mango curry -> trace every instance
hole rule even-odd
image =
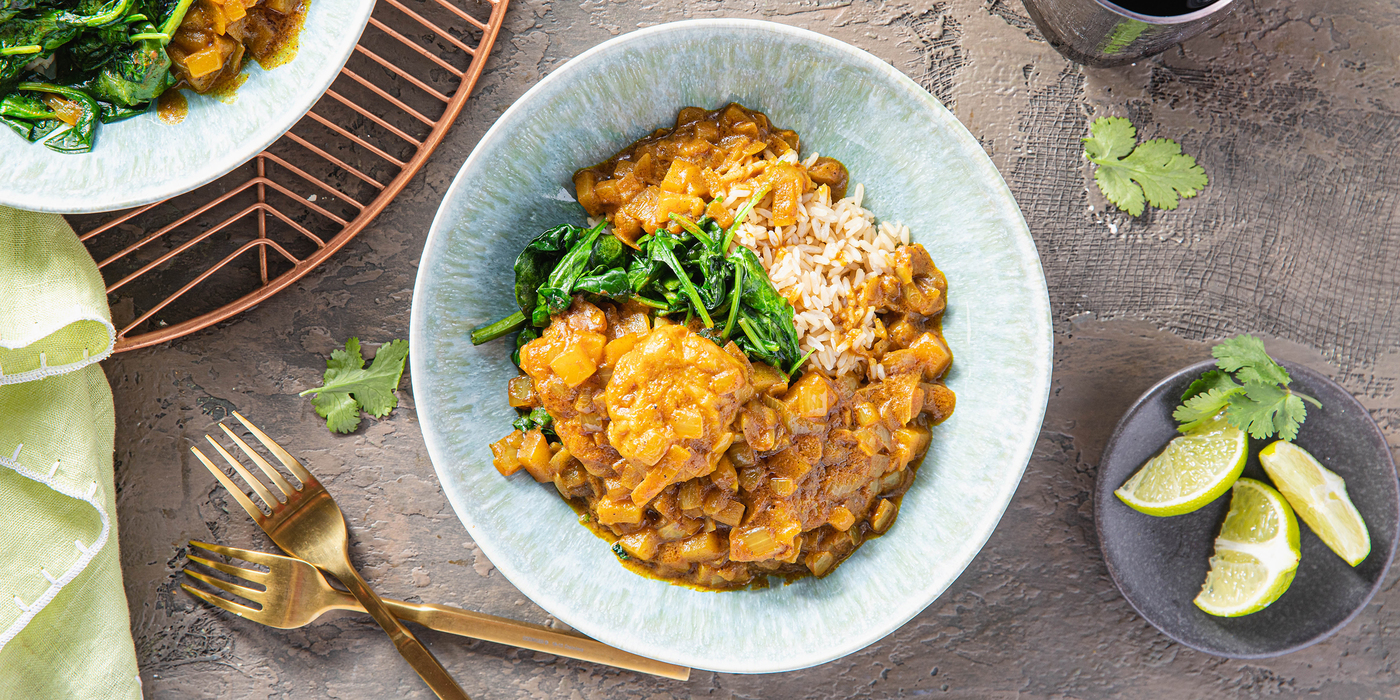
[[[899,246],[889,272],[868,276],[842,312],[844,319],[874,319],[877,338],[868,358],[883,371],[832,377],[811,364],[790,376],[764,363],[751,361],[732,341],[716,345],[698,319],[667,318],[634,299],[614,301],[582,293],[518,354],[522,374],[509,382],[509,403],[521,411],[547,410],[555,439],[542,429],[517,430],[492,445],[495,467],[505,476],[525,471],[538,482],[552,484],[631,569],[679,583],[716,590],[766,584],[769,577],[824,576],[868,539],[887,531],[931,441],[931,428],[952,414],[956,397],[942,382],[953,358],[939,331],[948,284],[921,245]],[[796,133],[774,129],[763,115],[733,105],[719,111],[684,110],[675,129],[649,135],[604,163],[575,174],[580,203],[592,214],[609,217],[620,240],[633,245],[640,231],[667,227],[670,212],[701,216],[704,194],[724,185],[714,180],[739,153],[798,148]],[[845,169],[838,164],[820,169],[833,189],[846,187]],[[781,187],[775,187],[769,201],[774,212],[783,205]]]

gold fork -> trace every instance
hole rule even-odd
[[[221,562],[190,554],[189,560],[242,581],[263,586],[263,590],[210,576],[187,567],[183,572],[200,581],[261,606],[256,609],[184,584],[185,590],[207,602],[240,616],[275,628],[290,629],[305,626],[332,609],[364,612],[364,607],[349,594],[333,587],[317,569],[296,558],[190,540],[190,545],[226,557],[268,567],[267,572]],[[435,630],[684,681],[689,679],[690,669],[634,655],[579,635],[563,633],[546,627],[440,605],[408,603],[385,598],[384,602],[399,619],[414,622]]]
[[[322,485],[288,452],[240,414],[233,412],[238,421],[302,483],[301,489],[292,487],[276,469],[221,422],[218,426],[267,476],[286,498],[285,502],[279,500],[235,458],[210,436],[205,438],[224,459],[253,489],[269,508],[270,514],[266,514],[219,468],[196,447],[190,449],[256,522],[281,549],[337,578],[387,633],[400,653],[440,699],[469,700],[467,695],[429,650],[397,619],[381,599],[371,590],[350,561],[346,523],[340,509]]]

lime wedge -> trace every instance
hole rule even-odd
[[[1326,545],[1351,565],[1356,566],[1368,556],[1371,546],[1366,524],[1348,496],[1344,480],[1318,462],[1311,454],[1294,444],[1281,440],[1268,445],[1260,453],[1260,462],[1270,478],[1302,519]]]
[[[1223,494],[1238,477],[1244,466],[1248,449],[1248,438],[1244,432],[1222,420],[1215,420],[1170,441],[1163,451],[1151,459],[1114,493],[1125,503],[1137,511],[1156,516],[1175,516],[1195,511]]]
[[[1262,482],[1241,477],[1233,485],[1230,508],[1215,543],[1215,552],[1210,561],[1210,570],[1195,603],[1201,610],[1214,616],[1236,617],[1263,610],[1285,592],[1293,580],[1300,558],[1298,525],[1291,508],[1281,494]]]

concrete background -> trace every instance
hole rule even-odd
[[[210,608],[178,590],[188,539],[272,548],[187,450],[234,407],[286,439],[336,495],[355,532],[354,557],[380,593],[557,625],[502,578],[469,539],[441,493],[424,448],[406,378],[399,410],[349,436],[332,436],[297,392],[318,384],[330,348],[352,334],[372,343],[406,336],[416,263],[433,213],[452,176],[492,121],[542,75],[607,37],[651,24],[695,17],[759,17],[813,29],[870,50],[930,88],[978,138],[1012,187],[1039,246],[1056,318],[1055,380],[1038,450],[998,530],[971,566],[942,597],[892,636],[848,658],[778,677],[699,673],[680,683],[428,632],[424,637],[465,688],[477,698],[831,698],[936,696],[961,698],[1234,697],[1315,695],[1330,698],[1400,697],[1392,664],[1400,596],[1393,579],[1356,621],[1324,644],[1278,659],[1242,662],[1210,657],[1172,643],[1134,613],[1109,580],[1095,540],[1089,498],[1098,457],[1118,417],[1141,391],[1180,365],[1207,357],[1210,340],[1241,332],[1265,333],[1275,354],[1324,370],[1357,394],[1400,448],[1400,315],[1396,315],[1396,261],[1400,254],[1400,9],[1392,0],[1238,0],[1235,16],[1214,30],[1158,57],[1119,69],[1083,69],[1062,59],[1041,40],[1016,0],[703,2],[675,0],[514,0],[485,74],[454,131],[401,197],[350,246],[294,287],[228,323],[162,346],[119,355],[105,364],[118,403],[117,482],[121,553],[143,682],[150,698],[430,698],[368,617],[334,616],[293,632],[268,629]],[[1212,180],[1204,193],[1173,212],[1151,211],[1139,218],[1107,212],[1079,150],[1089,120],[1100,115],[1130,116],[1144,138],[1170,136],[1198,158]]]

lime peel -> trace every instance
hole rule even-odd
[[[1279,440],[1260,450],[1260,464],[1299,516],[1328,547],[1352,566],[1356,566],[1366,559],[1371,549],[1369,533],[1364,520],[1349,497],[1344,479],[1324,466],[1304,449],[1290,442]]]
[[[1194,603],[1207,614],[1224,617],[1237,617],[1262,610],[1274,602],[1292,585],[1300,557],[1300,532],[1293,511],[1282,494],[1262,482],[1240,477],[1233,487],[1230,508],[1217,539],[1215,552],[1210,561],[1211,568]]]
[[[1243,469],[1248,450],[1248,437],[1243,431],[1222,420],[1214,420],[1174,439],[1113,493],[1129,507],[1149,515],[1165,517],[1190,513],[1213,501],[1229,489]]]

